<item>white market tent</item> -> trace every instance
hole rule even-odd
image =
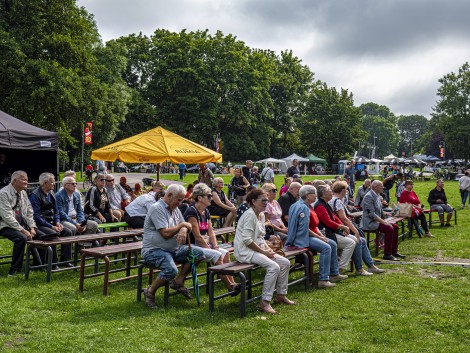
[[[397,157],[392,154],[389,155],[384,157],[383,159],[385,160],[389,160],[397,158],[399,157]]]
[[[281,168],[282,173],[283,172],[286,172],[288,167],[292,166],[292,161],[297,158],[298,162],[309,162],[309,160],[308,158],[304,158],[294,153],[289,156],[281,159],[286,162],[286,168],[285,170]]]
[[[269,157],[265,159],[254,162],[257,163],[261,163],[263,168],[266,166],[267,166],[268,163],[273,163],[273,164],[275,168],[280,170],[283,171],[287,170],[286,163],[287,162],[281,159],[277,159]],[[260,173],[262,169],[262,168],[261,168]]]

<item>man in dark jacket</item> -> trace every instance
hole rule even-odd
[[[429,194],[428,199],[429,204],[432,211],[437,210],[439,215],[441,226],[442,228],[444,225],[444,212],[448,213],[447,214],[447,218],[445,226],[449,227],[451,226],[450,222],[452,217],[453,211],[453,207],[449,204],[448,204],[444,188],[444,182],[442,179],[438,179],[436,183],[436,188],[432,189]]]
[[[292,205],[296,202],[299,197],[299,191],[302,185],[301,184],[296,182],[292,182],[289,187],[287,192],[281,196],[278,200],[279,205],[281,206],[282,212],[282,218],[284,225],[288,227],[288,220],[289,210],[291,206]]]

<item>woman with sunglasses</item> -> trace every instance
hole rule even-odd
[[[287,236],[288,228],[284,224],[282,220],[282,211],[281,207],[275,198],[277,190],[275,185],[271,183],[265,183],[261,189],[266,193],[268,198],[268,202],[264,213],[267,221],[267,224],[273,227],[274,234],[280,237],[280,238],[283,243],[287,240]]]
[[[421,225],[425,233],[424,236],[429,238],[434,237],[429,231],[427,220],[422,208],[421,203],[417,195],[413,190],[414,184],[412,180],[406,180],[405,183],[405,190],[403,190],[400,196],[400,203],[408,203],[413,205],[413,208],[411,218],[416,224],[414,225],[418,228],[417,230],[419,233],[419,227],[417,227],[416,219],[419,219],[421,221]]]
[[[246,201],[250,207],[241,217],[237,225],[234,243],[234,254],[237,260],[243,263],[253,263],[262,267],[267,271],[264,280],[261,300],[257,307],[258,310],[270,314],[278,314],[270,305],[274,292],[276,288],[275,304],[295,305],[295,302],[287,299],[288,279],[290,264],[289,260],[275,253],[269,248],[264,239],[265,233],[265,219],[264,212],[269,199],[265,192],[260,189],[254,189],[248,193]]]
[[[211,190],[206,184],[200,183],[193,187],[192,197],[195,202],[184,212],[184,219],[192,225],[192,229],[189,235],[191,243],[201,248],[204,254],[205,261],[213,263],[217,265],[230,262],[230,257],[229,252],[225,249],[219,248],[216,237],[214,233],[210,219],[210,214],[208,207],[211,203],[212,195]],[[241,284],[235,283],[232,276],[220,276],[228,290],[237,294]]]
[[[88,190],[85,200],[84,213],[89,216],[98,223],[112,223],[118,219],[113,215],[109,200],[107,193],[105,189],[105,183],[106,179],[104,174],[98,174],[95,179],[95,186]]]

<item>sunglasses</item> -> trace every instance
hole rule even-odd
[[[75,182],[71,182],[73,183],[66,183],[67,186],[67,184],[72,185],[77,185],[77,183]]]
[[[273,192],[277,192],[277,189],[272,189],[269,191]]]
[[[212,194],[207,194],[203,195],[208,197],[208,199],[212,199]]]
[[[102,178],[104,179],[99,179],[99,181],[103,181],[102,182],[106,180],[107,179]]]
[[[108,179],[105,181],[110,182],[114,181],[114,179]]]
[[[270,201],[267,199],[256,199],[256,201],[260,201],[264,203],[268,203]]]

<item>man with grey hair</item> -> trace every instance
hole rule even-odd
[[[281,196],[278,200],[279,205],[281,206],[282,214],[282,219],[286,227],[287,226],[288,227],[289,212],[289,208],[296,202],[299,197],[299,191],[302,185],[300,183],[296,182],[292,182],[289,187],[286,193]]]
[[[45,234],[43,237],[51,237],[58,236],[63,237],[72,236],[72,232],[61,224],[57,202],[53,191],[55,184],[55,178],[53,174],[45,172],[39,176],[39,186],[33,191],[29,197],[33,210],[33,217],[39,229]],[[61,258],[60,262],[71,260],[71,244],[62,245]],[[53,248],[53,263],[57,262],[57,253],[55,248]],[[39,250],[42,259],[45,263],[45,252]],[[66,263],[66,266],[73,267],[71,263]],[[56,265],[52,268],[55,270],[59,269]]]
[[[93,234],[97,233],[98,227],[98,223],[92,220],[85,218],[80,195],[76,188],[77,183],[74,177],[70,176],[65,176],[62,181],[63,188],[55,195],[56,197],[60,220],[63,226],[69,229],[72,233],[72,235],[81,234]]]
[[[170,287],[176,290],[187,298],[191,299],[191,294],[184,285],[184,280],[191,270],[191,266],[188,262],[188,254],[187,237],[192,228],[191,223],[185,222],[179,207],[185,197],[186,191],[184,187],[180,185],[172,184],[168,188],[164,197],[150,207],[144,223],[144,230],[142,246],[142,257],[145,262],[160,269],[158,276],[149,288],[144,289],[144,293],[147,307],[156,308],[155,297],[156,290],[170,281]],[[195,257],[199,259],[203,258],[202,252],[197,246],[192,246]],[[181,270],[179,275],[175,262],[182,263]]]
[[[361,205],[363,212],[363,216],[361,222],[361,228],[365,231],[372,231],[377,230],[385,234],[384,257],[385,260],[397,261],[405,256],[398,253],[398,225],[385,222],[380,196],[384,188],[382,181],[374,180],[371,185],[371,190],[365,195]],[[375,246],[379,246],[377,242]]]
[[[11,182],[0,190],[0,236],[5,237],[14,243],[13,249],[11,266],[8,273],[9,278],[21,273],[23,264],[26,241],[34,238],[38,234],[44,234],[37,230],[36,224],[33,218],[33,210],[27,196],[26,189],[28,185],[28,175],[23,171],[16,171],[12,173]]]
[[[371,180],[369,179],[365,179],[363,184],[362,186],[358,188],[354,204],[356,206],[360,206],[365,195],[369,190],[371,185]]]
[[[274,185],[274,176],[273,163],[270,162],[266,167],[262,170],[260,178],[261,178],[261,182],[262,186],[264,183],[273,183]]]
[[[120,221],[124,218],[124,212],[123,207],[127,206],[130,202],[131,198],[130,196],[118,182],[116,185],[114,177],[112,174],[107,174],[105,177],[105,188],[108,195],[109,200],[112,211],[117,220]]]
[[[324,236],[318,229],[319,222],[312,206],[316,199],[316,188],[311,185],[305,185],[301,187],[299,192],[300,198],[295,204],[291,206],[289,213],[289,219],[288,238],[286,242],[286,247],[293,246],[301,248],[307,247],[315,251],[320,253],[319,274],[319,279],[318,286],[321,288],[327,288],[336,286],[330,281],[340,281],[348,277],[339,273],[337,254],[337,246],[334,241]]]

